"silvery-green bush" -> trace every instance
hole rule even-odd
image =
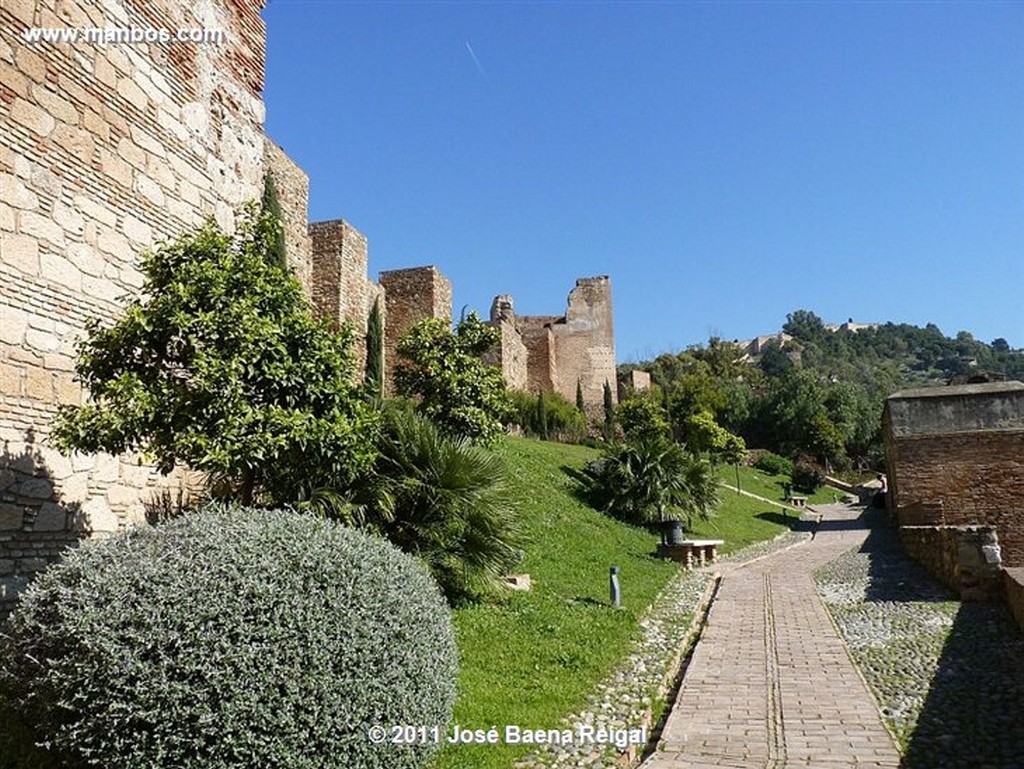
[[[155,528],[139,528],[106,540],[86,542],[35,580],[8,621],[0,654],[0,687],[8,707],[34,728],[38,741],[69,766],[132,767],[286,767],[290,769],[424,766],[433,748],[377,744],[367,738],[374,725],[407,724],[446,727],[454,699],[456,656],[450,613],[435,583],[419,564],[384,541],[318,518],[286,512],[214,507]]]

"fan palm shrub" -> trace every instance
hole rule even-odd
[[[386,408],[378,458],[373,468],[354,489],[340,494],[328,488],[315,491],[303,505],[383,536],[405,552],[419,557],[428,567],[451,604],[480,599],[495,594],[500,579],[521,560],[523,540],[502,457],[468,440],[453,438],[441,432],[431,421],[396,404]]]
[[[586,469],[592,501],[600,508],[623,521],[637,525],[648,525],[670,519],[681,520],[687,529],[692,525],[693,519],[710,519],[719,501],[719,486],[712,467],[705,459],[687,452],[682,446],[660,437],[648,437],[641,440],[621,444],[610,449],[600,458],[589,464]]]

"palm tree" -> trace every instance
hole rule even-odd
[[[703,519],[710,518],[719,500],[719,487],[712,468],[707,461],[687,452],[679,445],[658,436],[619,445],[587,468],[591,481],[591,494],[600,507],[619,518],[634,524],[651,524],[672,519],[681,520],[688,529],[696,518]]]
[[[423,559],[451,603],[480,599],[494,592],[499,580],[522,559],[522,534],[517,520],[514,500],[507,484],[504,465],[499,455],[466,440],[447,437],[427,418],[400,408],[386,409],[380,455],[371,473],[354,489],[343,495],[324,490],[314,495],[308,506],[360,527],[378,532],[404,551]]]

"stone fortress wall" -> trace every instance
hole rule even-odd
[[[90,319],[109,321],[118,314],[123,298],[143,286],[135,255],[160,240],[199,226],[208,215],[231,231],[237,205],[262,194],[265,154],[263,90],[265,31],[258,0],[223,0],[186,3],[159,0],[6,0],[0,6],[0,29],[13,32],[0,38],[0,446],[0,601],[7,599],[35,572],[84,532],[113,532],[141,516],[143,496],[163,481],[136,456],[61,456],[46,444],[50,423],[60,404],[80,404],[83,392],[73,378],[75,343]],[[165,29],[200,28],[224,30],[228,41],[220,45],[99,45],[95,43],[27,43],[20,33],[29,28],[105,28],[110,26]]]
[[[981,597],[1000,592],[1003,579],[1000,569],[1007,566],[1018,571],[1024,566],[1024,384],[1017,382],[990,383],[922,388],[897,392],[887,399],[882,422],[888,469],[887,507],[900,529],[905,548],[942,580],[966,597]]]
[[[136,260],[139,252],[200,225],[209,216],[230,233],[240,204],[262,196],[265,174],[273,176],[282,208],[288,262],[312,302],[315,313],[337,327],[347,323],[353,328],[360,373],[364,362],[366,323],[375,300],[385,315],[386,373],[394,370],[397,341],[414,322],[430,316],[451,320],[452,284],[433,266],[383,272],[378,285],[368,278],[367,238],[344,220],[308,223],[308,177],[264,132],[265,25],[260,15],[264,0],[208,0],[187,4],[169,0],[2,0],[0,28],[15,32],[0,38],[0,488],[0,613],[33,574],[82,536],[114,532],[143,519],[146,504],[160,489],[179,489],[186,481],[181,475],[162,478],[137,455],[62,456],[46,442],[52,419],[61,404],[81,404],[84,392],[74,378],[75,344],[92,318],[106,323],[117,317],[125,299],[143,287]],[[600,403],[604,380],[615,381],[610,295],[607,277],[579,281],[563,317],[515,319],[513,311],[502,321],[502,345],[491,355],[515,388],[557,390],[573,399],[578,378],[591,405]],[[30,28],[215,28],[227,33],[223,43],[118,44],[25,42],[20,31]]]

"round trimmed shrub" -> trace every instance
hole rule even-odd
[[[770,475],[792,475],[794,470],[794,465],[793,461],[787,458],[771,452],[765,452],[759,456],[754,463],[754,467]]]
[[[809,493],[813,493],[825,483],[825,474],[814,464],[805,460],[796,462],[791,478],[793,486],[798,490]]]
[[[377,745],[367,738],[370,727],[406,724],[447,727],[455,695],[456,653],[449,609],[432,579],[417,562],[384,541],[321,519],[288,512],[212,507],[155,528],[138,528],[108,540],[86,542],[33,582],[10,617],[0,658],[0,688],[9,707],[69,766],[132,767],[287,767],[291,769],[338,767],[414,767],[426,765],[434,746]]]

